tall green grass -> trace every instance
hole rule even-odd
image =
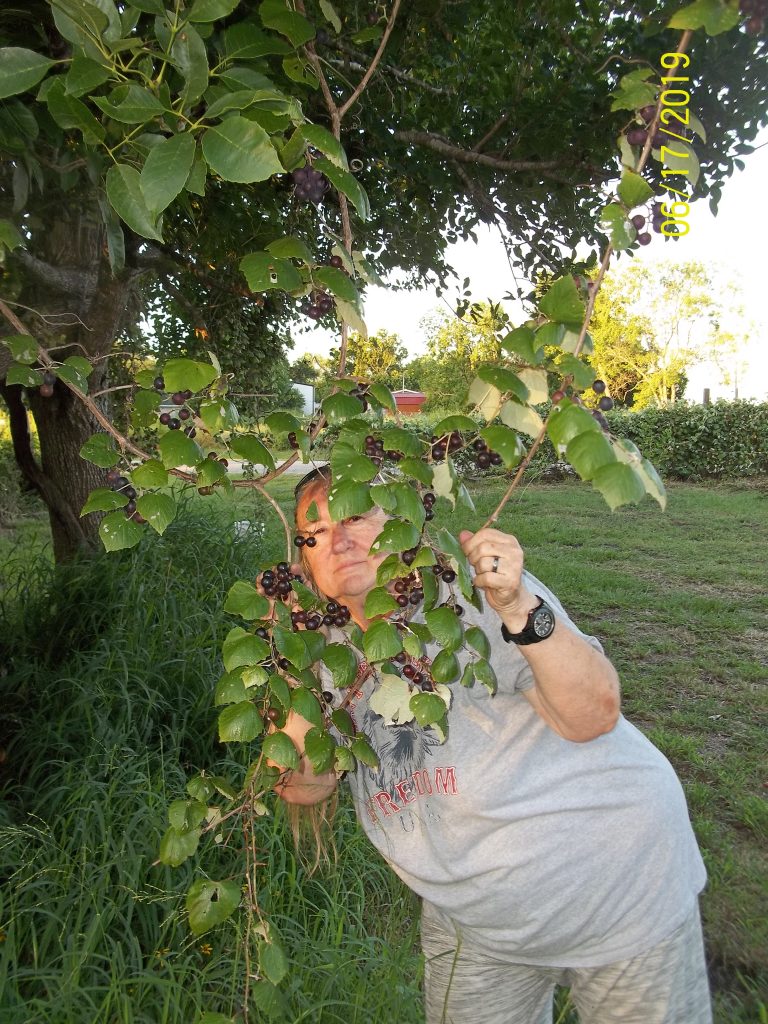
[[[0,679],[0,742],[3,748],[0,848],[0,1019],[6,1024],[192,1024],[204,1008],[235,1014],[243,989],[242,925],[236,921],[196,940],[190,935],[183,911],[183,895],[196,870],[189,864],[174,871],[155,863],[168,801],[182,795],[187,773],[217,766],[230,754],[217,742],[211,692],[220,672],[217,650],[228,627],[220,612],[222,596],[236,578],[252,576],[254,565],[279,554],[244,538],[235,542],[231,521],[203,506],[186,512],[163,538],[133,551],[51,570],[47,563],[31,562],[2,597],[5,676]],[[294,854],[283,818],[263,818],[260,841],[271,866],[261,897],[295,962],[286,988],[291,1020],[321,1022],[419,1020],[419,962],[415,951],[415,905],[358,832],[347,806],[336,823],[343,855],[334,869],[309,878]],[[214,849],[205,864],[219,877],[238,874],[240,864],[236,848]]]

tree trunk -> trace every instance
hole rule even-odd
[[[94,368],[87,381],[91,395],[107,386],[108,360],[104,358],[112,349],[123,320],[137,270],[129,268],[114,278],[104,256],[103,227],[86,213],[69,211],[53,223],[43,252],[40,256],[18,249],[13,256],[23,270],[23,283],[18,301],[39,315],[25,314],[26,331],[61,362],[70,354],[90,358]],[[104,471],[80,458],[79,451],[86,440],[100,429],[83,403],[58,380],[51,398],[42,397],[37,389],[28,389],[27,400],[37,427],[40,446],[40,463],[35,459],[30,443],[27,416],[19,386],[1,387],[12,414],[12,434],[17,462],[26,479],[35,487],[48,507],[56,562],[66,561],[79,552],[97,550],[100,515],[90,514],[82,519],[79,514],[92,488],[105,485]],[[0,365],[0,386],[5,372]]]

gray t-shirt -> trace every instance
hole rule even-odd
[[[440,745],[434,732],[410,723],[390,727],[367,705],[374,683],[370,678],[359,687],[348,706],[358,729],[368,736],[381,761],[376,771],[361,765],[348,776],[358,817],[369,838],[406,884],[455,922],[472,942],[494,955],[527,964],[572,967],[596,966],[633,956],[661,941],[687,917],[706,878],[678,779],[666,758],[622,716],[612,732],[585,743],[566,741],[545,724],[520,691],[535,685],[531,670],[520,649],[501,640],[499,618],[491,608],[481,613],[468,605],[464,621],[483,627],[492,645],[491,662],[498,678],[498,691],[493,697],[478,681],[471,689],[454,682],[447,741]],[[550,602],[560,622],[579,633],[554,595],[527,572],[526,587]],[[597,639],[585,638],[600,650]]]

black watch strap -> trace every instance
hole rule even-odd
[[[507,642],[522,646],[540,642],[548,638],[555,629],[555,617],[554,613],[541,596],[537,595],[538,603],[529,613],[525,626],[521,632],[512,634],[502,622],[501,631],[503,639]]]

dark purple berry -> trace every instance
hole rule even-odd
[[[612,409],[614,405],[613,399],[606,395],[600,398],[598,405],[601,411],[608,411]]]
[[[603,394],[606,389],[606,385],[604,381],[600,379],[596,379],[592,385],[592,390],[597,394]]]

